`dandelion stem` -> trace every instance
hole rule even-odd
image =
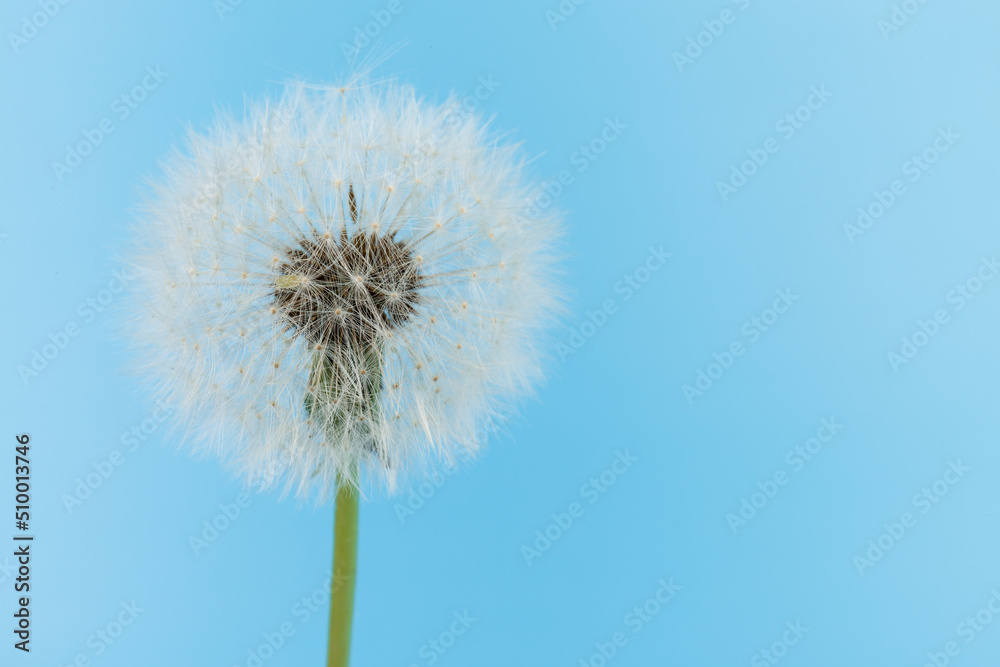
[[[371,425],[376,412],[378,396],[381,385],[381,348],[365,349],[358,376],[345,377],[345,371],[341,366],[335,365],[322,349],[314,354],[309,383],[315,389],[306,394],[304,403],[307,414],[324,422],[331,442],[337,442],[352,420]],[[337,474],[337,491],[335,502],[333,576],[331,585],[327,667],[348,667],[349,663],[357,560],[357,547],[359,500],[358,482],[360,475],[360,468],[356,465],[347,473],[348,477]],[[364,398],[360,400],[349,392],[356,385],[363,385]]]
[[[334,566],[331,589],[327,667],[348,667],[349,661],[357,558],[358,498],[357,492],[350,483],[340,480],[336,497],[334,547]]]

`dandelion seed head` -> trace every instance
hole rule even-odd
[[[392,489],[401,475],[436,459],[452,461],[462,452],[473,453],[483,443],[478,434],[499,424],[541,380],[541,337],[561,298],[553,276],[557,215],[529,204],[536,191],[525,176],[517,148],[503,144],[477,116],[457,113],[454,101],[439,107],[417,98],[412,89],[393,82],[356,81],[341,88],[289,83],[280,97],[249,104],[242,119],[222,115],[207,133],[190,132],[186,149],[172,154],[139,222],[131,263],[137,275],[128,328],[140,366],[157,399],[172,401],[186,442],[222,457],[250,482],[264,488],[279,484],[304,496],[330,497],[340,477],[358,485],[359,468]]]

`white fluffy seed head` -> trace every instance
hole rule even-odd
[[[304,496],[328,497],[341,477],[357,485],[361,466],[392,489],[400,473],[439,458],[450,462],[482,445],[480,434],[499,422],[541,377],[539,339],[560,299],[553,278],[556,215],[528,205],[534,192],[526,182],[516,148],[503,145],[454,101],[438,107],[417,98],[411,88],[391,82],[361,83],[338,88],[289,83],[279,99],[250,104],[242,121],[223,116],[207,134],[190,133],[187,151],[171,155],[137,228],[130,263],[138,276],[129,309],[129,335],[156,398],[173,404],[188,441],[231,462],[249,482],[263,489],[280,483]]]

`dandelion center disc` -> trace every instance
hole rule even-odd
[[[392,238],[371,233],[359,233],[349,238],[345,229],[338,240],[318,237],[300,239],[297,247],[288,251],[286,259],[279,267],[275,282],[274,299],[279,314],[301,335],[311,342],[328,349],[332,356],[338,348],[361,349],[376,345],[382,332],[402,325],[415,310],[418,303],[421,278],[410,250],[405,244]]]

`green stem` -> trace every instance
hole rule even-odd
[[[307,414],[325,425],[331,444],[356,434],[344,432],[360,423],[369,428],[377,412],[378,393],[381,387],[381,347],[359,349],[357,376],[333,363],[324,351],[320,350],[315,354],[310,374],[311,391],[305,396],[305,407]],[[338,475],[335,505],[333,573],[331,585],[327,667],[348,667],[349,661],[357,561],[358,507],[358,493],[351,482]],[[353,481],[359,480],[360,470],[355,466],[351,472]]]
[[[327,667],[348,667],[349,662],[357,557],[358,507],[358,498],[357,493],[350,484],[340,480],[336,497],[334,547],[334,567],[331,588]]]

